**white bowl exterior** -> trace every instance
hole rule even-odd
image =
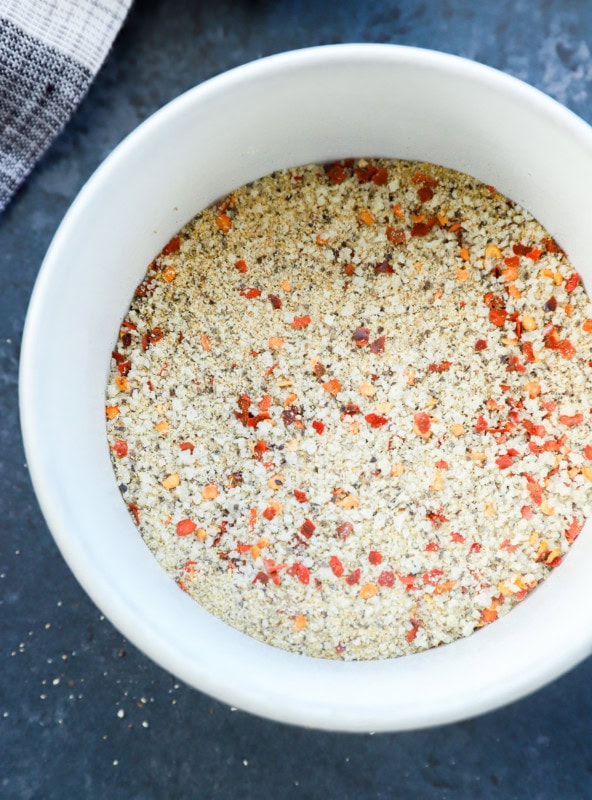
[[[109,460],[104,423],[104,391],[111,350],[134,289],[152,258],[178,229],[199,210],[232,189],[281,167],[362,155],[426,160],[462,170],[497,188],[528,208],[566,248],[587,285],[592,286],[589,221],[592,174],[592,132],[581,120],[536,90],[492,69],[445,54],[387,45],[343,45],[282,54],[241,67],[187,92],[144,123],[117,148],[85,186],[60,227],[43,264],[28,313],[21,365],[21,414],[28,461],[37,495],[52,533],[80,583],[120,631],[155,660],[188,683],[228,703],[277,720],[336,730],[400,730],[449,722],[494,708],[540,687],[588,655],[592,648],[592,606],[587,597],[588,576],[592,568],[592,538],[589,524],[558,571],[506,617],[469,638],[418,655],[387,661],[346,663],[311,659],[266,646],[224,625],[183,594],[157,564],[138,535],[118,491]]]

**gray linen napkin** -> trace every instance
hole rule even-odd
[[[133,0],[0,0],[0,212],[6,207],[15,192],[55,137],[62,129],[84,95],[103,62]]]

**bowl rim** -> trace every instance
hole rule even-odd
[[[57,230],[42,264],[30,301],[23,336],[19,381],[19,397],[22,433],[27,461],[36,495],[51,532],[65,559],[87,594],[126,637],[159,664],[191,685],[220,699],[256,714],[280,721],[332,730],[354,731],[411,729],[447,723],[473,716],[508,703],[537,689],[571,668],[591,652],[592,630],[569,648],[557,652],[554,659],[537,670],[536,674],[518,675],[500,691],[484,692],[468,704],[460,691],[437,708],[414,715],[409,709],[395,722],[376,709],[366,716],[356,703],[345,701],[339,709],[302,695],[285,703],[286,698],[271,691],[267,696],[256,690],[223,686],[214,675],[208,680],[200,679],[173,653],[163,652],[162,644],[154,640],[154,629],[138,617],[138,609],[125,607],[110,595],[110,586],[97,584],[92,567],[81,551],[71,548],[71,531],[64,530],[62,511],[46,480],[48,465],[39,455],[37,444],[44,422],[37,410],[34,398],[37,382],[34,371],[36,342],[41,335],[40,322],[46,295],[63,248],[67,248],[70,232],[100,186],[107,181],[142,139],[150,138],[155,131],[207,96],[229,85],[255,81],[277,70],[297,70],[305,66],[322,66],[329,63],[392,59],[435,69],[445,69],[485,83],[491,88],[523,98],[540,112],[558,117],[574,136],[592,151],[592,129],[574,113],[539,90],[499,70],[459,56],[429,49],[387,44],[337,44],[294,50],[270,56],[233,68],[188,90],[156,111],[130,133],[99,166],[81,189]],[[384,662],[340,662],[344,671],[378,675]],[[316,659],[321,673],[326,668]],[[420,659],[424,654],[404,658]]]

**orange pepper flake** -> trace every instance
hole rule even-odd
[[[481,622],[485,624],[486,623],[490,623],[496,620],[498,616],[498,611],[491,607],[483,609],[481,613]]]
[[[571,522],[566,529],[564,533],[566,540],[571,544],[578,537],[582,530],[584,526],[582,522],[578,521],[576,517],[573,517]]]
[[[105,412],[107,419],[111,420],[115,418],[119,415],[120,411],[119,406],[114,405],[112,406],[106,406]]]
[[[259,409],[262,411],[268,411],[272,404],[272,396],[266,393],[258,404]]]
[[[339,504],[343,509],[350,510],[359,506],[360,502],[354,495],[348,495],[342,499]]]
[[[344,266],[343,270],[345,274],[349,277],[353,276],[355,272],[355,265],[351,263],[349,263]]]
[[[121,459],[128,455],[128,447],[127,443],[123,440],[115,440],[112,446],[113,451],[114,451],[117,458]]]
[[[180,477],[178,473],[172,473],[165,478],[162,482],[163,487],[167,489],[172,489],[178,486],[181,482]]]
[[[465,282],[469,279],[470,275],[469,271],[463,268],[458,268],[456,271],[456,279],[460,282]]]
[[[371,582],[368,582],[363,585],[360,590],[359,595],[363,600],[369,599],[372,597],[376,596],[378,590],[376,584]]]
[[[291,292],[292,288],[290,281],[286,279],[285,279],[280,282],[280,288],[284,291],[288,293]]]
[[[293,624],[293,630],[298,631],[303,629],[307,627],[308,621],[306,617],[302,614],[298,614],[295,618]]]
[[[197,526],[191,519],[183,519],[177,523],[176,530],[177,536],[184,536],[192,534],[196,530]]]
[[[450,426],[450,432],[453,436],[457,436],[457,437],[465,435],[465,430],[460,422],[456,422]]]
[[[568,303],[563,307],[566,315],[570,317],[573,312],[574,308],[573,304],[569,303]]]
[[[179,447],[182,451],[189,450],[192,454],[195,447],[195,445],[188,441],[187,441],[179,443]]]
[[[376,389],[371,384],[367,383],[362,383],[358,388],[358,392],[364,397],[371,397],[376,393]]]
[[[284,344],[284,340],[279,337],[270,337],[268,341],[268,345],[270,349],[280,351]]]
[[[402,219],[404,215],[404,213],[401,204],[398,203],[393,206],[393,212],[397,218]]]
[[[156,424],[155,428],[159,433],[168,434],[169,429],[169,425],[167,421],[165,420],[161,420]]]
[[[319,235],[317,235],[315,241],[317,245],[321,246],[325,246],[329,243],[329,239],[323,238]]]
[[[375,224],[375,218],[368,210],[364,210],[359,214],[359,218],[362,223],[366,225],[371,225]]]
[[[296,329],[300,329],[308,326],[312,321],[310,316],[304,316],[300,317],[294,317],[293,321],[290,326]]]
[[[404,230],[400,229],[395,229],[388,225],[386,227],[386,236],[389,241],[396,245],[403,244],[406,240],[406,235]]]
[[[491,323],[498,327],[502,327],[509,313],[504,309],[494,307],[490,309],[489,314],[489,319]]]
[[[461,247],[460,251],[460,255],[463,260],[468,261],[470,260],[470,255],[468,249],[465,247]]]
[[[169,283],[175,279],[177,273],[174,267],[169,265],[163,269],[161,275],[164,280]]]
[[[257,518],[257,509],[255,508],[251,508],[249,512],[249,527],[251,531],[254,530],[256,524]]]
[[[115,376],[115,383],[117,387],[120,391],[131,391],[131,386],[128,380],[125,376],[119,374]]]
[[[338,379],[332,379],[322,384],[322,388],[329,393],[335,396],[341,391],[342,385]]]
[[[247,273],[248,269],[247,265],[245,261],[241,259],[240,259],[235,262],[235,266],[237,270],[241,273]]]
[[[500,249],[496,244],[491,243],[486,246],[485,251],[485,257],[498,259],[502,258],[502,253]]]
[[[537,262],[540,258],[543,252],[540,248],[534,248],[525,253],[526,257],[530,259],[535,262]]]
[[[456,581],[450,580],[445,582],[437,584],[434,589],[433,594],[435,595],[439,595],[446,592],[451,590],[456,585]]]
[[[586,319],[583,324],[582,327],[583,331],[587,333],[591,333],[592,331],[592,319]]]
[[[241,296],[243,296],[247,299],[255,299],[261,295],[261,290],[254,288],[250,288],[248,289],[244,289],[239,292]]]
[[[215,222],[216,226],[220,229],[222,233],[227,234],[232,227],[232,221],[230,217],[225,213],[221,213],[216,217]]]
[[[540,395],[541,389],[540,383],[536,381],[528,381],[524,386],[525,391],[528,393],[530,398],[534,399]]]
[[[214,484],[207,484],[202,491],[202,498],[205,500],[213,500],[218,496],[219,492],[218,487]]]
[[[200,337],[200,342],[203,349],[206,352],[211,350],[211,344],[210,340],[206,334],[202,334]]]

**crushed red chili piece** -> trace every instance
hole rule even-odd
[[[519,256],[524,256],[528,254],[531,250],[531,248],[521,243],[517,243],[512,246],[512,249],[515,254]]]
[[[430,431],[431,423],[429,415],[425,412],[416,412],[414,415],[414,422],[420,434],[426,434]]]
[[[313,420],[312,425],[313,429],[318,433],[316,434],[322,435],[324,431],[325,426],[323,422],[319,420]]]
[[[308,326],[312,321],[310,316],[304,316],[300,317],[294,317],[294,318],[291,324],[291,327],[298,329],[304,328]]]
[[[419,222],[414,223],[409,234],[413,237],[422,236],[426,236],[437,223],[438,225],[438,219],[434,216],[425,221]]]
[[[306,566],[299,562],[295,562],[292,566],[287,569],[287,574],[291,576],[296,576],[300,581],[302,583],[306,585],[309,584],[310,578],[310,571]]]
[[[183,519],[177,523],[176,528],[176,534],[179,536],[184,536],[192,534],[197,528],[197,525],[190,519]]]
[[[254,288],[250,288],[245,290],[245,289],[240,291],[240,295],[241,295],[248,299],[253,299],[259,297],[261,294],[261,290]]]
[[[509,455],[505,454],[495,459],[495,463],[500,469],[504,469],[508,468],[514,464],[513,460]]]
[[[169,241],[163,248],[160,255],[165,256],[169,255],[179,250],[181,241],[179,236],[177,235],[172,237]]]
[[[235,266],[238,271],[242,273],[245,273],[249,270],[245,261],[241,259],[240,259],[235,262]]]
[[[445,361],[438,364],[437,363],[433,363],[428,366],[429,371],[441,373],[449,369],[452,364],[453,363],[449,361]]]
[[[429,542],[424,549],[427,552],[438,552],[440,549],[440,545],[436,542]]]
[[[504,323],[509,313],[504,309],[500,308],[492,307],[489,313],[489,318],[490,322],[496,326],[501,327]]]
[[[567,541],[571,544],[578,537],[582,530],[585,525],[574,517],[566,529],[564,534]]]
[[[385,345],[386,339],[385,335],[380,335],[375,341],[370,344],[369,349],[373,354],[377,354],[385,352]]]
[[[327,177],[332,184],[340,184],[346,179],[347,175],[342,165],[336,162],[325,168]]]
[[[334,555],[329,558],[329,565],[334,574],[338,578],[342,576],[344,572],[344,568],[342,563],[337,556]]]
[[[403,244],[406,240],[406,235],[404,230],[400,229],[395,229],[387,225],[386,230],[386,236],[388,240],[392,243],[396,245]]]
[[[128,444],[123,440],[115,440],[112,446],[114,452],[118,459],[121,459],[128,455]]]
[[[450,538],[455,542],[460,543],[464,543],[465,541],[465,537],[461,534],[458,532],[451,532],[450,534]]]
[[[417,191],[418,196],[421,203],[424,203],[432,199],[434,195],[433,189],[426,185],[422,185],[424,186],[419,187]]]
[[[368,555],[369,562],[373,565],[379,565],[382,561],[382,557],[381,553],[375,550],[371,550]]]
[[[479,352],[480,351],[487,349],[487,341],[483,339],[478,339],[475,344],[475,351]]]
[[[582,423],[584,418],[582,412],[574,415],[559,415],[559,422],[564,425],[568,427],[572,427],[578,425]]]
[[[360,568],[357,568],[351,572],[345,579],[348,585],[354,585],[360,582],[361,571]]]
[[[374,413],[370,413],[364,417],[367,423],[373,428],[377,428],[387,424],[388,423],[388,419],[382,415],[378,415]]]
[[[395,271],[392,265],[388,260],[384,260],[374,266],[374,272],[380,274],[394,274]]]
[[[195,445],[188,441],[187,441],[179,443],[179,448],[183,451],[189,450],[192,454],[195,447]]]
[[[567,280],[565,286],[565,291],[569,293],[573,292],[579,282],[580,277],[578,273],[574,272]]]
[[[380,573],[377,582],[380,586],[389,588],[394,585],[395,576],[392,571],[385,570]]]
[[[269,579],[269,575],[263,571],[259,571],[256,575],[252,582],[254,584],[258,582],[259,582],[264,585],[268,584]]]
[[[480,543],[476,542],[473,542],[470,547],[469,550],[470,553],[478,553],[480,552],[482,547]]]
[[[352,523],[348,521],[343,521],[345,522],[338,523],[336,530],[338,537],[344,541],[352,534],[354,529]]]
[[[361,413],[359,405],[350,403],[344,407],[342,417],[349,416],[354,416]]]
[[[306,519],[300,528],[300,532],[305,538],[310,539],[316,529],[316,525],[310,520]]]
[[[138,505],[134,502],[130,502],[128,505],[128,509],[133,517],[136,525],[140,526],[140,513]]]
[[[424,583],[430,585],[434,586],[438,584],[440,578],[445,574],[442,570],[438,568],[434,568],[423,574],[422,579]]]
[[[257,441],[253,448],[253,453],[256,460],[261,461],[263,457],[263,454],[269,450],[269,448],[265,441],[261,440]]]
[[[297,489],[294,489],[294,495],[296,499],[299,503],[304,503],[308,502],[308,498],[305,492]]]
[[[281,298],[277,295],[273,294],[268,294],[268,298],[273,308],[277,310],[281,309],[283,305]]]

